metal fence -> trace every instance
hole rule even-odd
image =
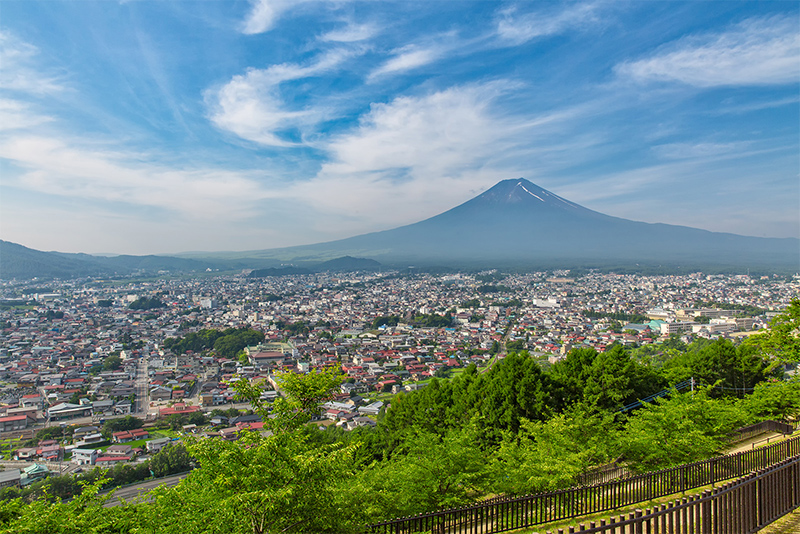
[[[607,511],[746,475],[754,471],[765,469],[793,456],[800,455],[800,436],[759,449],[742,452],[604,483],[518,497],[499,498],[465,507],[444,510],[381,522],[367,526],[371,532],[385,534],[408,534],[420,532],[472,534],[489,534],[523,528]]]
[[[713,490],[708,490],[699,495],[681,499],[652,509],[638,510],[625,516],[620,516],[567,528],[568,534],[665,534],[670,533],[693,534],[749,534],[754,533],[800,506],[800,455],[751,474]],[[565,529],[559,528],[556,534],[565,534]],[[548,530],[546,534],[554,534]]]
[[[750,438],[767,432],[780,433],[785,435],[792,434],[795,430],[793,425],[787,422],[781,421],[767,420],[735,430],[729,434],[729,438],[734,442],[743,441]]]
[[[577,485],[583,486],[594,485],[607,482],[625,477],[630,475],[630,470],[623,465],[620,457],[612,462],[587,471],[578,475],[575,481]]]

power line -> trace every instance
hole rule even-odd
[[[656,399],[668,395],[674,390],[680,390],[689,388],[694,389],[694,379],[690,378],[671,387],[630,404],[625,406],[618,411],[625,412],[641,407],[646,403],[652,402]]]

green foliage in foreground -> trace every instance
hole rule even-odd
[[[149,460],[139,463],[122,463],[107,469],[98,467],[77,475],[55,475],[22,488],[5,488],[0,495],[0,499],[7,500],[21,497],[25,501],[44,498],[69,499],[79,495],[85,486],[101,483],[101,488],[111,488],[141,482],[155,476],[159,478],[186,472],[191,468],[192,461],[184,445],[179,443],[162,449]]]
[[[602,353],[580,348],[545,372],[525,353],[509,355],[482,375],[473,367],[447,381],[433,379],[426,389],[397,397],[377,428],[345,432],[335,429],[322,431],[308,423],[320,403],[332,397],[342,377],[333,371],[281,375],[281,389],[288,395],[270,407],[259,400],[260,388],[242,379],[235,387],[261,413],[271,434],[246,432],[237,443],[218,439],[187,439],[185,459],[191,456],[199,466],[175,488],[160,488],[149,495],[152,500],[106,509],[95,493],[101,482],[89,483],[79,497],[67,503],[44,498],[28,502],[20,498],[0,502],[0,532],[179,533],[275,533],[362,532],[366,523],[467,503],[488,495],[535,492],[570,486],[583,471],[621,457],[636,471],[664,468],[721,453],[730,430],[763,418],[800,416],[800,380],[781,381],[772,376],[771,362],[789,360],[796,345],[791,311],[776,321],[777,329],[750,344],[735,347],[726,341],[696,344],[682,352],[674,346],[660,368],[639,362],[619,346]],[[622,404],[658,390],[675,377],[698,374],[707,385],[682,393],[676,391],[628,415],[617,411]]]
[[[769,405],[772,398],[787,399],[781,390],[796,391],[797,382],[769,384],[758,390],[752,400],[714,399],[705,390],[676,394],[641,409],[625,421],[609,412],[581,403],[545,421],[523,420],[517,432],[505,431],[496,447],[483,445],[478,419],[466,422],[463,427],[436,432],[412,427],[387,458],[377,460],[363,452],[378,431],[346,433],[341,441],[336,431],[310,431],[296,425],[297,417],[277,417],[272,424],[276,434],[265,436],[249,431],[237,442],[213,439],[187,441],[187,451],[200,466],[174,488],[161,488],[150,494],[151,501],[104,509],[91,484],[77,500],[63,502],[40,499],[29,503],[21,499],[0,502],[0,532],[193,533],[359,532],[370,522],[468,503],[488,494],[533,492],[568,486],[585,469],[623,455],[638,469],[659,468],[695,460],[718,452],[727,431],[754,418],[748,407]],[[305,390],[309,397],[326,393],[313,386]],[[286,402],[300,407],[303,401],[292,395]],[[795,395],[792,411],[800,412],[800,399]]]

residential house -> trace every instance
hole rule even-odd
[[[13,416],[0,417],[0,432],[8,432],[26,429],[30,421],[29,415],[11,415]]]
[[[172,390],[168,388],[161,386],[154,386],[150,391],[150,400],[153,401],[166,400],[170,400],[172,396]]]
[[[20,486],[23,487],[30,485],[39,480],[46,478],[50,475],[50,472],[46,466],[42,464],[34,463],[34,464],[24,469],[20,477]]]
[[[92,405],[78,405],[64,402],[48,408],[48,414],[51,420],[59,420],[82,417],[90,417],[92,414]]]
[[[10,487],[20,487],[21,473],[19,469],[9,469],[0,471],[0,491]]]
[[[96,461],[98,457],[98,449],[73,449],[72,452],[71,462],[80,465],[95,465]]]
[[[113,445],[107,448],[106,452],[106,456],[125,456],[130,457],[133,455],[131,446],[124,444],[116,444],[118,445]]]
[[[172,440],[168,436],[163,438],[159,438],[152,440],[146,442],[146,449],[148,453],[154,454],[158,452],[170,444]]]
[[[38,457],[38,447],[24,447],[15,450],[13,455],[16,460],[30,460],[34,458]]]
[[[113,456],[101,456],[96,459],[95,465],[99,467],[111,467],[118,464],[129,462],[132,459],[128,456],[115,455]]]
[[[358,413],[364,415],[378,415],[380,411],[383,406],[383,401],[377,401],[375,402],[358,408]]]
[[[86,434],[83,439],[75,443],[76,446],[81,447],[85,447],[91,445],[95,445],[105,440],[104,436],[98,432],[96,433]]]

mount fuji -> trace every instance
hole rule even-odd
[[[441,214],[410,225],[320,244],[263,251],[255,254],[260,257],[279,257],[286,261],[316,260],[345,255],[373,258],[385,264],[400,265],[485,266],[510,265],[546,267],[565,264],[590,266],[645,264],[671,266],[781,268],[800,269],[800,240],[793,238],[762,238],[715,232],[675,225],[643,223],[606,215],[583,207],[542,188],[523,178],[502,181],[478,196]]]
[[[410,225],[319,244],[235,253],[210,252],[163,256],[128,256],[106,257],[38,251],[0,240],[0,278],[71,277],[110,273],[156,272],[160,270],[179,272],[214,270],[260,269],[291,266],[311,270],[375,269],[380,265],[392,268],[419,267],[423,268],[442,267],[455,269],[506,268],[522,270],[561,268],[602,268],[642,270],[653,268],[663,272],[694,270],[702,271],[739,272],[749,269],[759,272],[800,272],[800,240],[793,238],[761,238],[714,232],[676,225],[643,223],[606,215],[581,206],[521,178],[502,181],[478,196],[441,214]]]

